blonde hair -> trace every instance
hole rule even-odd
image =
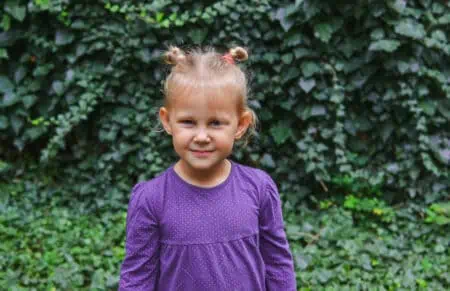
[[[186,52],[177,47],[171,46],[164,55],[165,62],[173,66],[168,76],[164,82],[164,106],[169,108],[176,97],[184,96],[194,90],[196,95],[201,94],[218,98],[231,98],[236,99],[238,113],[250,112],[252,120],[248,129],[242,139],[245,147],[252,136],[256,135],[258,119],[256,114],[248,105],[248,83],[246,75],[240,67],[235,62],[242,62],[248,59],[248,53],[244,48],[240,47],[231,48],[226,54],[217,53],[214,48],[208,47],[204,49],[197,48]],[[206,90],[215,92],[210,95],[205,94]]]

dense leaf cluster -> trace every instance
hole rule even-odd
[[[162,101],[161,85],[168,68],[162,64],[160,56],[170,44],[187,48],[197,45],[211,45],[223,51],[235,45],[248,47],[250,54],[249,61],[241,66],[249,72],[251,90],[251,105],[262,120],[260,134],[246,147],[237,146],[233,157],[243,163],[267,169],[278,183],[288,216],[299,217],[307,205],[344,217],[351,213],[355,244],[361,240],[357,233],[370,222],[389,225],[408,232],[408,226],[396,224],[400,212],[394,204],[403,203],[415,211],[407,216],[413,221],[433,223],[448,229],[450,217],[447,200],[450,186],[450,47],[450,7],[447,1],[406,0],[323,1],[317,0],[277,1],[175,1],[171,0],[131,1],[6,0],[0,3],[0,173],[10,181],[25,179],[27,173],[45,173],[45,187],[34,192],[37,203],[73,208],[81,215],[91,215],[96,212],[125,210],[131,186],[139,180],[149,179],[175,161],[170,139],[158,130],[156,112]],[[307,285],[323,284],[361,286],[358,282],[351,283],[352,278],[384,285],[386,290],[398,288],[410,289],[409,281],[379,279],[385,268],[369,278],[350,273],[346,280],[336,275],[332,265],[321,265],[325,271],[320,273],[309,263],[299,272],[307,274],[301,282]],[[344,261],[350,249],[304,229],[315,239],[306,241],[291,229],[304,226],[295,218],[288,222],[290,237],[297,247],[314,246],[319,250],[340,250]],[[423,280],[435,278],[434,287],[449,286],[440,276],[448,272],[448,264]],[[401,253],[415,252],[414,237],[405,243]],[[323,252],[308,255],[306,247],[302,256],[319,259]],[[435,254],[430,254],[417,259],[435,261]],[[448,259],[448,241],[441,241],[446,253]],[[392,262],[376,258],[380,265]],[[27,258],[14,266],[24,266]],[[18,190],[19,196],[30,189]],[[319,219],[325,226],[332,222]],[[51,225],[52,232],[61,226]],[[419,287],[426,283],[414,281]]]
[[[365,213],[355,212],[346,208],[325,206],[319,211],[302,206],[292,210],[288,203],[284,209],[287,233],[295,260],[298,286],[300,291],[325,290],[448,290],[450,286],[449,228],[426,222],[420,218],[420,209],[412,204],[396,210],[396,216],[390,221],[380,223],[379,219],[368,218]],[[0,263],[0,285],[7,290],[117,290],[119,270],[124,254],[126,212],[105,210],[99,213],[84,213],[72,202],[66,203],[68,199],[60,190],[45,179],[45,175],[31,174],[27,179],[1,183],[2,202],[0,212],[0,249],[2,256]]]
[[[167,72],[159,57],[169,44],[213,45],[221,50],[238,44],[248,47],[252,56],[246,66],[251,77],[252,104],[263,121],[260,136],[246,149],[237,148],[234,156],[247,163],[268,168],[281,183],[282,191],[293,199],[304,199],[306,194],[327,191],[332,185],[332,177],[338,174],[365,180],[372,185],[374,174],[382,181],[384,193],[390,200],[430,196],[439,199],[448,189],[450,154],[449,128],[450,108],[448,24],[450,20],[448,4],[437,1],[362,1],[357,4],[335,3],[324,1],[297,1],[293,3],[256,1],[244,5],[231,0],[212,3],[157,1],[143,3],[98,1],[94,3],[38,0],[32,1],[5,1],[1,11],[0,53],[2,65],[0,73],[1,111],[0,125],[1,153],[10,160],[26,152],[46,163],[68,164],[60,174],[63,181],[69,174],[72,184],[80,185],[75,191],[92,197],[107,185],[127,184],[150,177],[163,169],[174,158],[167,137],[153,130],[157,127],[156,110],[161,101],[161,82]]]

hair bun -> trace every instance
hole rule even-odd
[[[174,65],[178,64],[179,62],[184,60],[186,58],[185,54],[180,48],[172,46],[170,46],[168,51],[165,53],[164,57],[164,61],[169,64]]]
[[[244,61],[246,61],[248,58],[248,54],[246,50],[244,48],[240,47],[236,47],[231,49],[230,48],[229,52],[233,58],[234,59],[241,62]]]

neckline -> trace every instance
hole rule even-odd
[[[199,192],[207,192],[214,191],[220,189],[224,187],[229,183],[232,178],[234,172],[235,164],[232,160],[228,159],[230,163],[230,171],[226,179],[218,184],[210,187],[204,187],[192,184],[183,179],[174,169],[175,163],[171,165],[170,170],[171,173],[174,178],[180,183],[186,187],[194,191]]]

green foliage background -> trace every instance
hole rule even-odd
[[[236,147],[233,158],[243,163],[267,170],[278,183],[283,199],[287,233],[294,253],[299,290],[450,290],[449,224],[450,108],[450,4],[446,1],[406,0],[326,1],[313,0],[281,1],[128,1],[8,0],[0,3],[0,162],[1,184],[0,241],[0,285],[12,290],[117,289],[118,271],[123,256],[125,215],[130,189],[137,181],[151,178],[175,161],[170,139],[157,131],[156,111],[162,100],[161,83],[168,71],[159,58],[169,44],[184,47],[211,45],[223,51],[235,45],[248,47],[250,60],[243,65],[251,79],[251,104],[262,121],[259,136],[247,147]]]

